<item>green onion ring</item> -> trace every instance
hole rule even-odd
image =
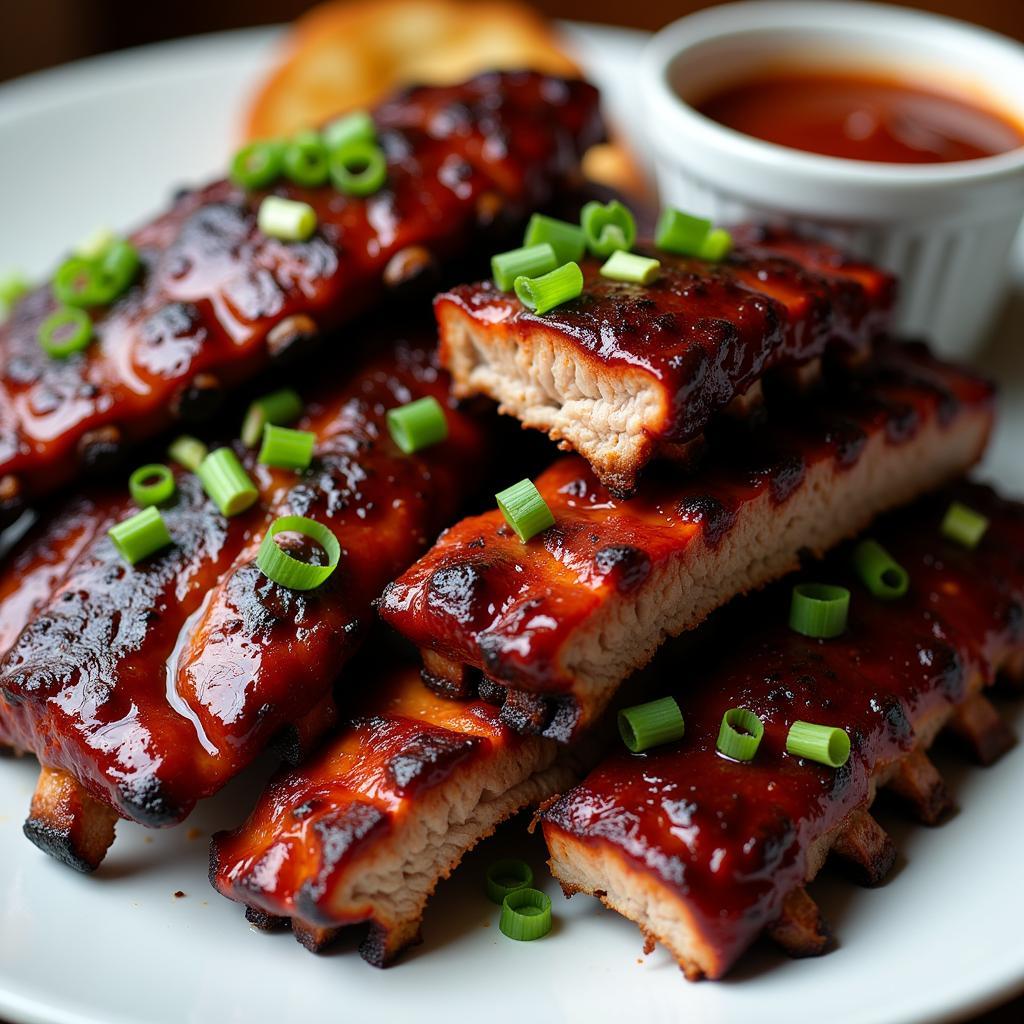
[[[625,745],[632,753],[640,753],[650,748],[682,739],[685,733],[685,721],[677,703],[671,696],[621,710],[618,715],[618,729]]]
[[[87,348],[93,336],[93,323],[88,313],[81,309],[70,307],[65,307],[58,310],[45,319],[39,327],[38,342],[47,354],[54,358],[62,359]]]
[[[519,888],[506,895],[503,901],[499,924],[500,931],[509,938],[519,941],[531,941],[542,937],[550,931],[552,926],[551,899],[544,893],[532,888]]]
[[[853,566],[859,577],[871,594],[881,600],[894,600],[905,595],[909,587],[909,575],[880,544],[872,539],[867,539],[857,544],[852,553]]]
[[[319,134],[312,131],[306,131],[298,134],[290,141],[284,151],[283,162],[283,169],[285,176],[298,185],[306,187],[317,187],[326,183],[329,176],[329,164],[328,151]]]
[[[509,858],[497,861],[488,866],[485,876],[485,889],[487,896],[492,902],[501,905],[508,894],[519,889],[532,886],[533,880],[533,872],[529,865],[522,860]]]
[[[532,537],[554,525],[555,519],[543,497],[531,480],[525,478],[495,495],[496,502],[506,521],[524,544]]]
[[[577,224],[573,224],[535,212],[530,218],[524,237],[524,247],[528,248],[540,244],[548,243],[553,248],[556,259],[556,265],[572,262],[578,262],[582,259],[586,249],[586,236],[582,228]]]
[[[312,590],[324,583],[336,569],[341,560],[341,548],[336,536],[327,526],[306,517],[292,515],[278,518],[271,525],[261,544],[256,561],[258,568],[271,580],[286,588],[303,591]],[[327,565],[317,566],[294,558],[281,549],[274,539],[281,532],[298,532],[314,541],[323,549],[329,560]]]
[[[404,454],[409,455],[446,440],[448,433],[448,422],[443,408],[434,396],[426,396],[394,409],[389,410],[386,415],[386,423],[391,437],[396,445]]]
[[[842,634],[846,628],[851,591],[843,587],[813,583],[803,583],[793,586],[789,622],[791,629],[805,636],[821,639],[833,638]]]
[[[355,142],[330,152],[329,169],[331,181],[336,189],[344,194],[359,197],[365,197],[377,192],[383,187],[387,179],[387,164],[386,157],[382,149],[374,143]]]
[[[757,715],[745,708],[732,708],[725,712],[721,723],[716,747],[726,757],[736,761],[748,762],[754,759],[764,734],[764,725]]]
[[[800,721],[795,721],[791,726],[786,739],[786,751],[792,756],[811,760],[833,768],[843,767],[849,758],[851,749],[849,736],[845,730],[839,728]]]
[[[107,532],[118,553],[130,564],[134,565],[141,560],[173,543],[165,522],[158,508],[150,506],[110,528]]]
[[[947,538],[969,550],[973,550],[980,542],[989,526],[988,518],[971,508],[959,502],[952,502],[949,507],[941,524],[941,532]]]
[[[164,503],[175,495],[176,485],[173,473],[167,466],[155,463],[142,466],[134,471],[129,478],[129,489],[132,497],[136,504],[143,508]]]
[[[278,140],[264,140],[250,143],[237,151],[232,159],[230,177],[234,183],[248,190],[264,188],[273,183],[280,175],[283,167],[284,145]]]

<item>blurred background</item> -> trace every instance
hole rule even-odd
[[[0,33],[0,81],[77,58],[156,41],[193,34],[289,21],[314,5],[312,0],[178,0],[163,4],[123,0],[1,0],[3,27]],[[695,0],[649,0],[645,3],[622,4],[621,0],[541,0],[533,5],[551,17],[567,18],[654,29],[686,13],[712,4]],[[903,0],[903,6],[917,7],[962,18],[1024,40],[1024,0]]]

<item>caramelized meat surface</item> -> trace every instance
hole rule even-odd
[[[388,161],[387,185],[368,199],[346,197],[328,186],[312,190],[282,183],[273,192],[312,204],[320,225],[308,242],[284,243],[258,231],[255,215],[266,192],[246,192],[223,180],[180,197],[169,211],[132,235],[144,265],[136,285],[110,307],[95,311],[95,340],[84,353],[64,360],[49,359],[36,341],[40,323],[55,307],[49,284],[25,298],[0,330],[0,506],[8,514],[167,426],[176,417],[187,419],[209,412],[224,389],[249,378],[299,345],[348,321],[380,300],[386,290],[431,263],[463,256],[495,218],[522,218],[578,173],[579,157],[602,136],[595,89],[585,83],[523,72],[482,75],[460,86],[410,88],[375,110],[375,121]]]
[[[877,515],[963,473],[981,454],[991,426],[991,389],[977,378],[933,359],[918,346],[897,346],[883,350],[871,370],[769,417],[767,428],[744,430],[710,451],[706,470],[691,477],[650,479],[633,499],[614,499],[578,458],[563,459],[538,478],[537,486],[552,511],[556,524],[524,546],[496,510],[455,524],[424,557],[388,587],[380,604],[383,618],[422,648],[427,681],[451,693],[480,692],[504,701],[503,718],[515,726],[564,740],[595,719],[621,681],[648,661],[664,638],[694,627],[715,608],[796,568],[801,550],[821,552],[863,528]]]
[[[342,926],[367,922],[370,928],[361,950],[366,959],[381,967],[417,937],[424,906],[439,880],[448,876],[468,850],[514,812],[551,795],[574,778],[564,755],[552,741],[518,735],[502,724],[494,707],[482,701],[457,702],[438,697],[423,688],[414,667],[377,674],[361,688],[368,694],[357,714],[306,765],[284,772],[272,782],[246,823],[234,832],[215,835],[211,857],[211,881],[222,894],[246,905],[249,920],[265,926],[287,919],[298,939],[314,950],[326,944]]]
[[[872,533],[910,574],[910,589],[905,597],[887,603],[874,598],[851,573],[846,551],[812,570],[812,579],[845,584],[852,592],[849,623],[844,635],[830,640],[808,639],[787,628],[790,588],[784,584],[742,605],[720,623],[722,641],[702,664],[686,661],[686,687],[676,685],[676,673],[665,673],[665,691],[675,695],[687,722],[684,740],[640,754],[616,753],[542,815],[553,869],[566,891],[598,893],[607,904],[637,922],[649,938],[665,944],[690,977],[721,977],[766,926],[795,953],[820,952],[815,908],[801,888],[818,870],[829,851],[855,864],[864,881],[877,882],[891,866],[896,850],[867,812],[877,786],[888,784],[910,801],[924,821],[934,821],[948,804],[941,780],[923,753],[944,725],[974,735],[981,760],[992,760],[1013,738],[995,717],[982,729],[972,728],[980,713],[994,714],[979,692],[1003,667],[1019,667],[1024,650],[1024,505],[1004,501],[982,486],[959,485],[884,523]],[[852,742],[852,757],[837,771],[785,753],[786,734],[795,719],[846,728]],[[737,763],[715,752],[722,715],[732,707],[745,707],[761,717],[766,732],[754,762]],[[939,523],[954,498],[984,513],[992,524],[977,549],[969,551],[942,536]]]
[[[886,272],[848,259],[829,247],[775,232],[745,229],[734,252],[723,263],[708,263],[649,250],[663,262],[659,277],[649,286],[619,282],[600,276],[601,260],[584,260],[584,291],[579,298],[540,316],[529,312],[512,293],[502,293],[491,282],[457,287],[435,300],[443,364],[452,372],[457,395],[485,394],[499,401],[503,410],[585,456],[601,481],[618,493],[631,493],[641,468],[658,453],[676,452],[699,436],[715,413],[759,389],[761,378],[774,368],[807,366],[834,347],[848,359],[862,359],[886,324],[895,282]]]
[[[119,557],[105,531],[135,511],[123,488],[84,495],[42,524],[9,556],[0,574],[0,742],[34,752],[44,767],[63,772],[124,816],[154,827],[178,822],[199,799],[216,791],[287,727],[287,738],[300,743],[329,722],[332,686],[372,617],[371,604],[387,581],[411,562],[455,513],[482,461],[485,440],[482,428],[453,408],[447,409],[448,439],[412,457],[400,453],[384,426],[386,410],[427,394],[447,403],[448,381],[427,348],[403,343],[359,369],[344,387],[328,386],[309,394],[301,427],[318,435],[311,469],[299,474],[255,464],[254,453],[238,450],[262,497],[252,510],[230,519],[222,517],[191,474],[177,473],[178,497],[162,511],[175,544],[132,568]],[[342,562],[326,584],[308,593],[289,590],[267,579],[255,565],[256,552],[270,522],[284,513],[308,516],[328,526],[341,542]],[[312,559],[319,552],[298,549]]]

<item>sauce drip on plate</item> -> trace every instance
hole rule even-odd
[[[853,160],[904,164],[943,163],[990,157],[1024,145],[1024,128],[999,111],[978,105],[968,99],[883,75],[802,71],[794,72],[766,72],[731,84],[695,104],[698,110],[711,119],[750,136],[798,150]]]

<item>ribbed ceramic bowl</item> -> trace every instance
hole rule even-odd
[[[854,2],[771,2],[759,0],[716,7],[679,20],[658,33],[648,46],[641,70],[647,122],[663,202],[727,223],[752,219],[787,224],[827,239],[894,270],[902,281],[896,327],[905,335],[931,338],[940,352],[966,356],[981,343],[997,311],[1007,280],[1008,253],[1024,216],[1024,148],[982,159],[942,164],[906,165],[862,162],[812,154],[761,141],[718,124],[689,106],[727,82],[792,59],[801,67],[904,72],[916,81],[941,83],[1024,121],[1024,45],[956,21],[896,7]]]

